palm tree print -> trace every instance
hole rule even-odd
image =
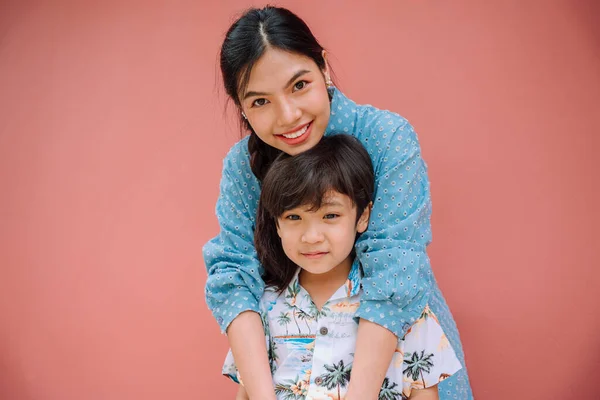
[[[274,340],[272,340],[269,336],[269,341],[268,356],[272,375],[275,372],[277,364],[276,364],[278,359],[277,350],[277,346]]]
[[[298,280],[296,280],[287,287],[285,298],[288,299],[284,303],[288,308],[292,309],[292,316],[296,325],[298,329],[298,334],[301,334],[301,330],[298,324],[296,317],[296,312],[297,308],[296,303],[297,297],[300,292],[300,286]]]
[[[291,304],[287,301],[284,302],[284,303],[286,307],[287,307],[292,310],[292,317],[297,327],[299,336],[301,334],[301,330],[298,323],[296,316],[297,312],[297,308],[296,306]]]
[[[323,317],[327,316],[330,311],[332,310],[325,305],[322,306],[321,310],[318,309],[312,300],[311,301],[309,307],[310,314],[312,315],[313,319],[317,320],[317,322],[320,317]]]
[[[280,326],[285,326],[286,332],[286,337],[288,334],[288,328],[287,326],[291,321],[289,314],[289,312],[284,312],[282,311],[280,315],[277,318],[278,322]]]
[[[289,380],[281,382],[276,383],[275,388],[275,394],[281,395],[283,400],[301,400],[305,399],[306,392],[308,385],[307,381],[300,380],[298,375],[295,380]]]
[[[298,313],[298,318],[305,321],[308,331],[309,334],[311,334],[310,326],[308,322],[308,320],[313,319],[311,315],[302,310],[299,310]]]
[[[272,374],[276,370],[277,353],[277,349],[276,344],[273,339],[270,333],[270,327],[267,313],[261,313],[260,315],[262,320],[265,337],[269,338],[269,345],[267,350]]]
[[[439,325],[439,321],[437,317],[432,311],[429,307],[428,304],[425,308],[425,309],[422,314],[422,319],[426,320],[429,318],[433,318]]]
[[[266,313],[261,312],[260,315],[263,326],[263,329],[265,336],[269,337],[270,335],[270,330],[269,325],[268,314]]]
[[[420,377],[423,383],[423,387],[427,387],[423,376],[423,372],[430,373],[431,369],[434,365],[431,359],[435,354],[431,354],[425,355],[424,351],[423,349],[419,355],[419,352],[410,353],[406,353],[404,361],[407,365],[403,372],[407,377],[411,377],[413,381],[417,381]]]
[[[380,389],[378,400],[395,400],[404,398],[403,394],[395,389],[399,385],[395,382],[390,382],[389,377],[385,377],[382,384],[381,391]]]
[[[292,300],[290,301],[291,305],[295,305],[296,303],[296,299],[298,295],[300,292],[300,286],[298,280],[295,280],[294,282],[287,287],[287,292],[285,296],[286,298]]]
[[[329,373],[322,374],[319,378],[323,381],[318,386],[325,386],[328,390],[332,390],[337,387],[338,399],[340,399],[340,389],[348,384],[350,378],[352,366],[351,365],[345,366],[343,360],[341,360],[336,365],[335,362],[332,366],[328,365],[324,365],[324,367]]]

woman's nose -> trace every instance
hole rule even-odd
[[[295,127],[299,121],[301,117],[302,113],[300,108],[292,101],[285,99],[280,102],[280,105],[278,115],[278,124],[283,127],[289,127],[290,129]]]

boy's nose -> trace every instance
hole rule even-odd
[[[323,235],[319,230],[312,228],[305,231],[301,239],[303,243],[317,243],[322,241],[323,239]]]

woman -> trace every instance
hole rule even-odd
[[[247,393],[251,399],[275,399],[258,303],[264,291],[263,270],[257,258],[253,243],[253,231],[261,181],[273,160],[281,151],[293,156],[313,147],[325,134],[346,133],[357,137],[367,149],[372,159],[376,176],[375,201],[368,229],[356,242],[356,255],[364,269],[363,294],[357,314],[360,319],[352,376],[346,400],[376,399],[398,340],[422,313],[427,304],[437,316],[463,366],[463,370],[439,384],[440,399],[472,398],[457,329],[432,273],[425,249],[431,240],[430,221],[431,206],[427,171],[414,130],[405,119],[393,113],[355,104],[333,86],[325,51],[302,20],[284,8],[266,7],[248,11],[230,27],[221,49],[221,67],[226,91],[239,109],[242,125],[251,134],[235,144],[225,158],[217,210],[221,232],[203,247],[208,273],[206,292],[207,303],[228,339]]]

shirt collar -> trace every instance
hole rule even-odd
[[[339,89],[333,87],[328,89],[331,97],[331,112],[329,122],[324,135],[327,136],[334,134],[345,133],[354,133],[356,113],[358,108],[357,104],[345,96]]]
[[[350,297],[354,296],[359,293],[361,284],[362,273],[361,269],[360,264],[356,256],[355,258],[348,276],[348,278],[343,286],[344,292],[343,297]]]
[[[348,277],[346,281],[334,294],[329,300],[333,300],[345,297],[350,297],[354,296],[358,294],[360,290],[362,276],[362,272],[358,258],[355,257],[354,261],[352,264]],[[302,268],[298,268],[288,286],[292,288],[299,287],[304,290],[299,283],[299,274]]]

